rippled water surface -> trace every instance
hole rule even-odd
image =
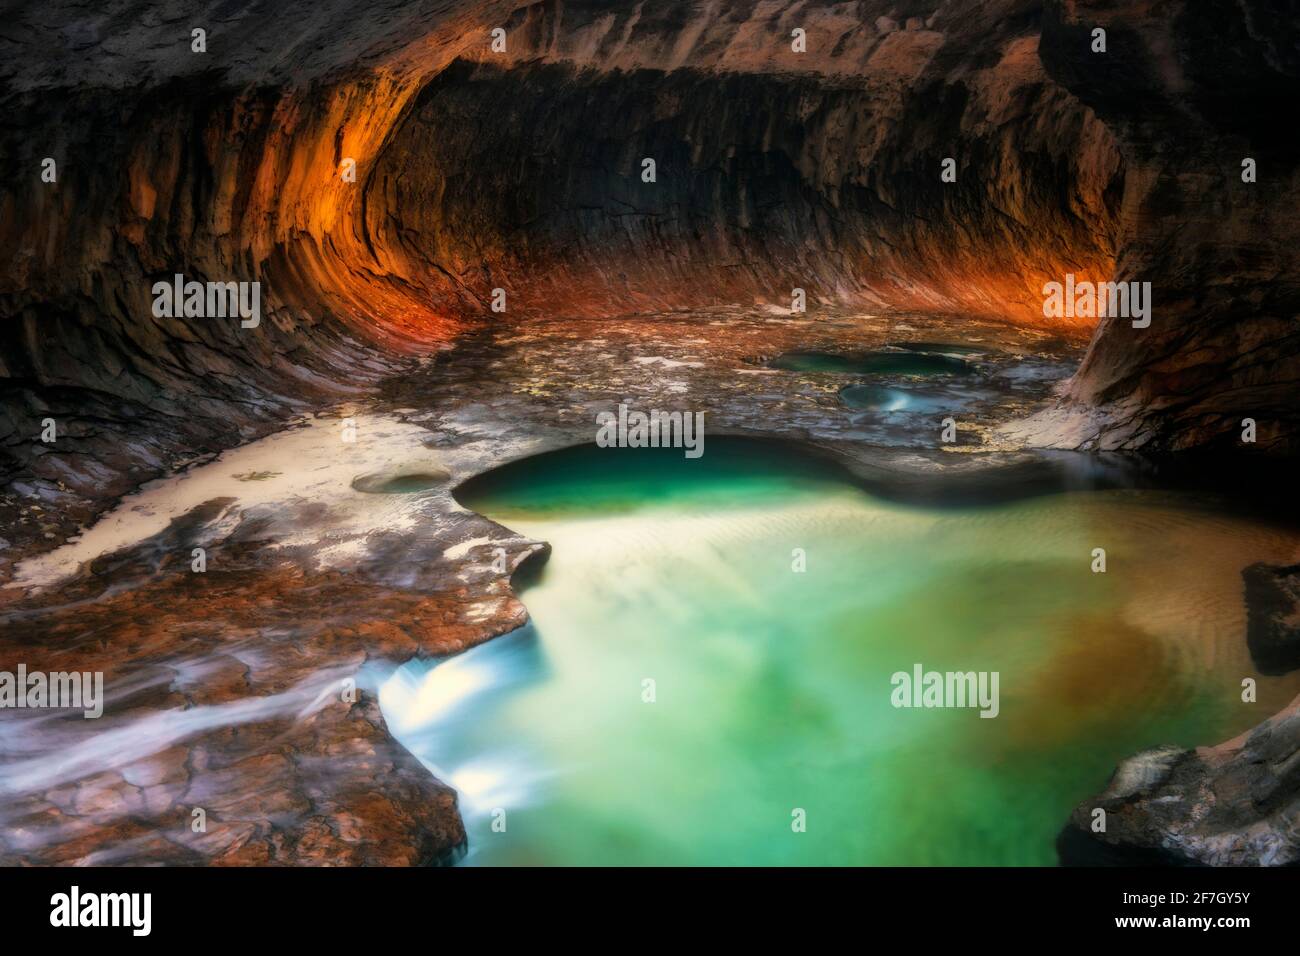
[[[1151,745],[1218,742],[1259,722],[1295,696],[1298,680],[1258,677],[1246,652],[1240,570],[1253,561],[1294,561],[1295,535],[1217,513],[1196,496],[1146,491],[1064,492],[994,507],[920,508],[891,503],[854,485],[838,469],[782,446],[710,438],[703,459],[686,460],[679,451],[582,448],[540,456],[476,479],[457,494],[465,505],[554,548],[542,575],[522,591],[533,625],[437,665],[409,664],[383,688],[383,709],[401,740],[458,790],[471,839],[466,862],[488,864],[1052,864],[1056,834],[1077,802],[1101,789],[1117,760]],[[928,670],[1000,672],[1000,714],[984,720],[972,709],[895,709],[890,677],[919,663]],[[1259,704],[1240,702],[1241,679],[1259,678]],[[1092,548],[1107,549],[1108,573],[1091,573]],[[796,810],[806,814],[806,833],[791,829]]]

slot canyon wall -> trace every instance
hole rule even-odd
[[[1088,3],[581,3],[375,4],[360,18],[346,4],[255,4],[230,17],[214,6],[166,23],[144,6],[121,1],[93,13],[75,2],[11,11],[9,43],[49,55],[5,57],[3,148],[15,173],[0,196],[0,234],[11,253],[0,279],[0,433],[9,514],[17,497],[38,488],[73,525],[107,501],[197,452],[245,441],[312,402],[358,394],[409,351],[441,344],[484,320],[492,288],[506,288],[512,308],[596,315],[738,303],[784,303],[796,285],[817,301],[977,314],[1042,325],[1042,283],[1065,275],[1152,281],[1156,317],[1150,330],[1105,320],[1066,401],[1025,426],[1029,443],[1077,447],[1189,447],[1233,441],[1240,416],[1259,419],[1262,448],[1293,451],[1296,285],[1296,131],[1279,119],[1300,84],[1286,11],[1252,3],[1228,23],[1192,3],[1116,7]],[[192,279],[261,281],[261,327],[152,315],[151,283],[179,272]],[[34,441],[46,416],[60,422],[59,450]],[[208,52],[190,52],[189,29],[208,23]],[[1093,25],[1109,30],[1108,53],[1089,52]],[[1240,182],[1240,156],[1257,160],[1260,182]],[[507,28],[506,54],[488,50],[493,25]],[[810,53],[791,52],[793,26],[806,28]],[[39,180],[45,156],[59,164],[57,184]],[[939,162],[957,160],[957,182],[940,181]],[[641,159],[656,160],[656,183],[641,182]],[[339,166],[355,157],[358,181],[344,182]],[[1087,318],[1065,334],[1088,334]]]
[[[0,235],[11,256],[0,280],[0,436],[4,453],[0,517],[18,536],[35,531],[56,542],[115,497],[175,464],[255,437],[305,406],[355,395],[393,366],[391,356],[415,340],[445,342],[455,326],[399,277],[388,273],[357,227],[363,190],[339,177],[338,154],[374,157],[424,77],[441,69],[488,22],[508,15],[511,4],[375,5],[373,19],[358,21],[347,3],[254,4],[231,17],[213,3],[167,23],[146,4],[62,4],[10,10],[7,44],[47,55],[4,57],[2,152],[21,170],[39,170],[44,156],[58,163],[57,185],[26,175],[7,182],[0,198]],[[236,322],[152,315],[152,284],[178,273],[200,281],[261,281],[263,321],[253,330]],[[36,529],[19,522],[19,501],[35,492],[51,515]],[[206,55],[191,52],[190,28],[206,23],[211,45]],[[34,441],[46,416],[60,423],[57,446]]]
[[[1300,129],[1285,120],[1300,99],[1300,3],[1243,3],[1226,8],[1214,4],[1137,2],[1120,4],[1080,0],[1046,6],[1039,54],[1049,74],[1092,109],[1118,141],[1126,169],[1124,200],[1118,222],[1116,279],[1151,281],[1155,306],[1151,328],[1136,329],[1123,319],[1103,319],[1070,397],[1099,411],[1076,411],[1073,424],[1055,437],[1067,447],[1099,435],[1101,447],[1238,448],[1242,418],[1258,421],[1259,448],[1293,454],[1297,449],[1296,383],[1300,378],[1300,242]],[[1105,60],[1088,52],[1087,38],[1097,26],[1107,30],[1109,48]],[[1243,182],[1243,161],[1254,160],[1258,180]]]
[[[9,42],[49,53],[5,58],[3,147],[17,173],[0,195],[0,235],[12,253],[0,281],[0,439],[4,448],[5,516],[34,491],[55,507],[40,529],[55,544],[109,500],[185,459],[254,437],[301,407],[360,393],[410,351],[440,345],[489,318],[490,289],[507,288],[513,310],[556,309],[594,315],[739,302],[787,302],[792,287],[807,288],[810,301],[976,312],[1041,322],[1037,287],[1067,270],[1100,277],[1111,270],[1124,171],[1108,131],[1069,92],[1047,78],[1036,52],[1041,12],[1035,3],[787,5],[719,4],[374,4],[361,19],[345,5],[254,5],[231,17],[213,7],[168,23],[142,5],[118,2],[93,13],[75,2],[12,11]],[[261,326],[152,314],[152,284],[177,273],[202,281],[261,281]],[[791,53],[788,34],[796,21],[806,29],[812,54]],[[488,29],[505,24],[508,55],[488,52]],[[207,53],[190,52],[189,29],[208,23]],[[56,447],[35,441],[47,416],[59,422]],[[658,183],[641,183],[640,158],[654,153]],[[957,159],[958,182],[939,182],[939,160]],[[39,180],[44,157],[57,161],[57,183]],[[357,159],[357,182],[339,176],[343,158]]]
[[[1024,9],[955,19],[945,35],[916,18],[861,20],[838,10],[794,12],[754,24],[729,11],[702,8],[689,19],[605,13],[610,4],[542,4],[515,15],[508,59],[477,49],[430,82],[379,162],[366,226],[387,245],[472,283],[482,298],[492,285],[516,286],[519,306],[595,315],[694,307],[721,302],[789,304],[791,288],[805,288],[810,300],[998,316],[1021,322],[1042,322],[1041,284],[1067,271],[1104,277],[1114,264],[1111,231],[1123,184],[1118,154],[1102,125],[1042,72]],[[822,55],[794,54],[782,37],[793,23],[804,23]],[[956,160],[957,182],[941,182],[940,161]],[[642,181],[643,159],[653,157],[655,182]]]

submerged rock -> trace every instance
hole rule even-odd
[[[354,490],[365,493],[384,494],[408,494],[426,491],[440,487],[451,477],[445,469],[431,468],[424,468],[418,471],[384,472],[359,476],[352,481],[351,485]]]
[[[1287,673],[1300,667],[1300,564],[1281,567],[1255,563],[1242,572],[1246,595],[1247,617],[1247,641],[1253,661],[1262,674],[1272,675]]]

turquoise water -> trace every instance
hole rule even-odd
[[[1257,676],[1245,649],[1240,569],[1251,562],[1294,560],[1296,536],[1208,510],[1193,496],[1131,491],[1060,493],[995,507],[921,508],[891,504],[853,484],[840,469],[786,447],[712,437],[698,461],[672,450],[579,448],[530,459],[474,480],[456,492],[463,504],[554,548],[550,560],[522,592],[533,625],[439,664],[408,664],[382,690],[384,713],[400,739],[460,793],[472,864],[1053,864],[1055,837],[1075,804],[1100,790],[1117,760],[1150,745],[1213,743],[1254,725],[1300,692],[1300,682]],[[999,714],[988,720],[969,708],[894,708],[892,674],[924,670],[999,672]],[[1259,679],[1259,703],[1239,701],[1243,676]],[[1107,573],[1090,571],[1095,547],[1107,548]]]
[[[967,361],[954,355],[936,354],[913,351],[881,351],[863,353],[792,352],[781,355],[769,363],[769,367],[790,371],[818,373],[853,374],[934,375],[969,374],[974,369]]]

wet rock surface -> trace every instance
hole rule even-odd
[[[1240,737],[1216,746],[1187,750],[1164,748],[1140,753],[1119,765],[1106,791],[1076,808],[1057,842],[1062,862],[1068,865],[1154,865],[1279,866],[1300,864],[1300,837],[1293,822],[1300,811],[1300,702],[1299,698],[1282,711]],[[1105,832],[1094,831],[1095,810],[1105,810]]]
[[[1300,866],[1300,837],[1293,822],[1300,813],[1300,697],[1276,715],[1241,736],[1217,746],[1187,750],[1168,746],[1135,755],[1119,765],[1107,788],[1098,797],[1077,807],[1058,841],[1062,863],[1084,865],[1129,865]],[[1281,675],[1300,668],[1300,615],[1298,608],[1300,566],[1252,565],[1242,571],[1247,615],[1246,638],[1254,664],[1262,674]],[[1095,831],[1096,809],[1106,811],[1106,832]]]
[[[911,488],[965,473],[997,472],[1034,458],[1013,452],[974,457],[940,441],[937,420],[903,425],[845,407],[836,397],[843,376],[762,368],[764,358],[803,345],[852,352],[903,339],[923,316],[833,313],[809,319],[754,311],[628,316],[616,322],[539,320],[471,338],[451,353],[415,364],[363,403],[333,410],[142,489],[72,544],[16,562],[16,578],[0,592],[0,669],[104,671],[108,703],[97,721],[45,711],[13,712],[3,723],[0,860],[12,863],[430,863],[451,858],[463,837],[453,795],[390,737],[374,697],[385,675],[410,657],[452,654],[523,624],[527,613],[510,589],[510,571],[546,548],[459,507],[449,489],[471,475],[528,454],[594,440],[596,413],[614,407],[704,410],[708,433],[742,432],[810,442],[844,459],[866,481]],[[1039,332],[954,317],[925,320],[928,335],[949,334],[996,347],[1001,369],[1033,360],[1068,370],[1073,349]],[[975,404],[961,416],[970,442],[1036,401],[1024,393]],[[192,830],[196,808],[206,813],[206,833]],[[206,570],[193,571],[194,548],[204,549]],[[892,447],[873,448],[862,441],[868,435]]]
[[[1037,330],[953,316],[825,310],[811,317],[752,310],[632,315],[611,319],[534,319],[467,337],[454,350],[414,362],[368,398],[297,421],[288,429],[143,488],[71,543],[51,552],[30,540],[0,596],[0,669],[104,671],[109,702],[99,721],[35,710],[3,723],[0,860],[24,863],[432,863],[454,858],[464,837],[453,794],[391,738],[377,710],[376,690],[395,666],[412,657],[452,654],[520,626],[527,613],[510,588],[510,573],[547,549],[457,505],[451,490],[467,478],[528,455],[595,440],[597,413],[617,408],[704,411],[707,435],[733,433],[796,441],[838,460],[875,493],[909,502],[1012,499],[1070,481],[1079,488],[1128,482],[1123,462],[1055,458],[1007,444],[1001,427],[1049,402],[1083,346]],[[973,372],[952,378],[954,407],[908,415],[848,407],[840,397],[847,378],[864,387],[903,391],[932,378],[902,374],[787,371],[765,367],[770,358],[800,349],[845,356],[905,347],[964,346]],[[959,440],[943,443],[940,422],[952,413]],[[191,829],[196,808],[206,813],[206,833]],[[206,571],[194,571],[195,548],[204,549]],[[1151,823],[1166,833],[1176,820]]]

